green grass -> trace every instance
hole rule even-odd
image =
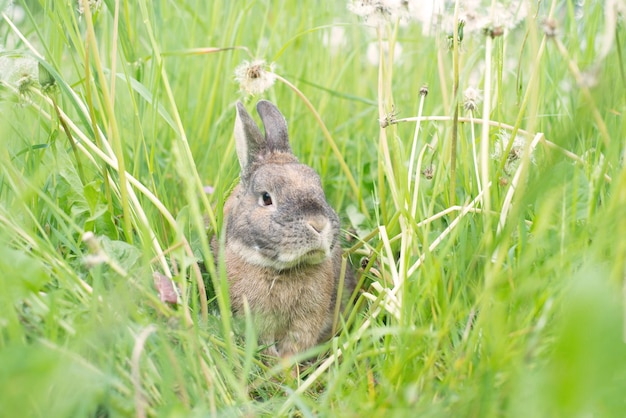
[[[396,60],[385,53],[380,64],[370,64],[367,54],[380,52],[377,34],[346,9],[347,2],[253,1],[104,1],[101,9],[80,16],[75,3],[56,0],[21,0],[22,20],[7,12],[0,17],[0,408],[0,416],[565,416],[622,416],[626,408],[626,358],[623,287],[626,280],[626,88],[623,16],[613,31],[601,2],[584,2],[579,12],[572,1],[530,2],[529,16],[504,36],[491,38],[466,28],[462,42],[447,46],[447,32],[428,37],[417,22],[381,27],[380,38],[396,42]],[[328,198],[341,215],[352,264],[362,273],[362,290],[344,331],[318,351],[320,357],[296,378],[291,372],[293,365],[261,362],[251,328],[231,321],[223,272],[214,270],[208,235],[221,230],[221,206],[239,176],[232,135],[236,100],[243,100],[250,110],[259,97],[275,101],[288,120],[294,153],[320,172]],[[263,94],[253,98],[240,91],[233,74],[238,64],[257,58],[273,64],[280,79]],[[154,272],[171,277],[181,291],[178,305],[163,303],[154,284]],[[471,112],[463,108],[463,92],[472,85],[491,99]],[[522,148],[496,152],[499,138],[514,131],[526,140]],[[341,28],[344,38],[338,52],[325,44],[332,28]],[[548,14],[556,20],[557,36],[546,36]],[[455,83],[458,87],[459,123],[454,129]],[[393,122],[381,129],[380,119]]]

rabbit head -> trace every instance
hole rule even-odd
[[[264,136],[241,102],[237,102],[235,129],[236,150],[241,168],[240,184],[234,191],[226,205],[227,218],[226,245],[249,264],[281,271],[294,268],[320,264],[329,258],[337,245],[339,229],[339,218],[327,202],[321,184],[320,176],[310,167],[299,162],[292,152],[289,142],[286,120],[277,108],[270,102],[262,100],[257,103],[257,111],[265,128]]]

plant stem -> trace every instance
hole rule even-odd
[[[455,205],[456,197],[456,171],[457,149],[458,129],[459,107],[459,40],[459,8],[460,0],[456,0],[455,4],[453,24],[453,95],[452,93],[454,110],[452,125],[450,149],[450,174],[449,201],[450,205]]]

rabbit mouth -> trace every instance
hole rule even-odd
[[[245,261],[251,264],[274,269],[278,271],[289,270],[295,268],[318,265],[322,263],[329,258],[331,252],[331,248],[326,248],[322,246],[305,249],[300,249],[300,251],[286,251],[280,252],[272,250],[263,249],[256,245],[251,247],[237,240],[229,241],[228,247]]]
[[[276,261],[276,267],[280,270],[286,270],[299,267],[312,266],[320,264],[328,259],[330,252],[324,248],[315,248],[307,251],[294,253],[281,253]]]
[[[300,260],[305,264],[318,264],[325,260],[329,254],[323,249],[317,248],[319,249],[314,249],[307,252],[301,256]]]

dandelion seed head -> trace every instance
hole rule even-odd
[[[592,88],[598,85],[599,81],[598,74],[598,68],[592,68],[585,71],[581,72],[581,78],[579,82],[580,87],[587,88]]]
[[[30,90],[38,85],[38,64],[34,59],[27,57],[3,56],[0,59],[0,81],[17,89],[20,95],[25,96],[29,94]]]
[[[482,102],[483,98],[482,92],[478,89],[474,87],[470,86],[464,92],[464,106],[465,110],[473,112],[477,110],[479,104]]]
[[[259,59],[251,62],[245,61],[235,69],[235,79],[239,85],[241,90],[251,95],[255,95],[260,94],[272,87],[276,79],[276,75],[274,73],[274,68],[273,64],[267,65],[264,60]]]
[[[508,174],[516,170],[520,163],[526,146],[526,138],[520,135],[516,135],[510,149],[505,163],[504,170]],[[511,140],[511,136],[509,132],[505,131],[501,131],[497,136],[497,139],[494,146],[494,151],[492,154],[492,158],[497,161],[501,160]],[[534,154],[531,153],[530,158],[531,163],[536,163]]]
[[[430,180],[434,177],[435,171],[435,166],[431,164],[431,165],[428,166],[421,172],[425,179]]]
[[[492,37],[500,36],[507,30],[511,30],[517,27],[528,15],[527,0],[502,0],[495,2],[492,10],[492,2],[484,0],[461,0],[458,19],[465,22],[464,34],[485,33]],[[455,0],[435,0],[430,8],[422,8],[429,11],[415,14],[415,18],[423,24],[425,29],[433,26],[433,22],[440,22],[441,31],[452,33],[455,25],[454,16]],[[433,30],[425,32],[432,35]]]
[[[82,235],[82,240],[86,245],[90,253],[84,257],[83,261],[86,267],[90,269],[98,265],[108,262],[108,257],[103,251],[97,238],[93,232],[87,231]]]
[[[90,254],[86,255],[83,259],[84,264],[87,269],[90,269],[98,265],[104,264],[108,261],[108,257],[102,252],[100,252],[96,254]]]
[[[88,231],[84,233],[82,237],[82,241],[86,244],[90,252],[95,254],[101,251],[101,248],[96,236],[93,232],[89,231]]]
[[[558,24],[556,20],[552,18],[545,18],[542,24],[542,27],[544,32],[547,37],[552,38],[558,35]]]
[[[406,22],[410,19],[412,6],[410,5],[411,1],[405,0],[350,0],[347,7],[350,12],[351,12],[362,18],[367,25],[380,26],[388,22],[396,22],[394,21]]]
[[[392,108],[391,112],[387,113],[383,118],[379,119],[379,121],[381,128],[385,128],[392,124],[395,124],[397,119],[397,114],[398,114],[395,108],[392,104]]]

